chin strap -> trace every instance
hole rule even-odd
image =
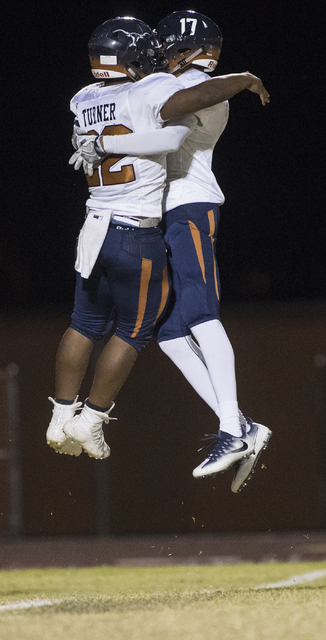
[[[126,68],[127,72],[130,74],[131,78],[133,81],[137,81],[141,79],[141,76],[134,70],[129,66],[127,67]]]
[[[204,51],[204,49],[205,48],[201,47],[200,48],[184,59],[172,70],[172,74],[173,74],[177,71],[185,66],[198,55]]]

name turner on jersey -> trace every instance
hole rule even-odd
[[[85,127],[93,125],[98,123],[111,121],[116,119],[115,115],[116,103],[106,103],[104,104],[99,104],[95,106],[88,108],[82,110],[83,124]]]

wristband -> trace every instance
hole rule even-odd
[[[103,150],[100,139],[103,136],[97,136],[95,140],[94,141],[94,149],[98,156],[103,157],[107,155],[107,152]]]

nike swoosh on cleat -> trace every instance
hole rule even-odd
[[[234,449],[229,453],[232,454],[239,452],[248,450],[248,445],[247,443],[242,441],[242,447],[236,448],[238,449]],[[202,464],[202,468],[206,467],[207,465],[211,465],[212,463],[209,459]],[[229,454],[225,454],[228,455],[230,455]],[[217,460],[213,461],[216,462],[216,461]]]
[[[243,442],[243,446],[237,449],[232,450],[232,453],[234,453],[238,451],[246,451],[244,450],[248,449],[248,445],[247,443],[242,441]]]

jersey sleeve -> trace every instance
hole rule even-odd
[[[228,120],[229,112],[229,101],[225,101],[207,108],[199,110],[195,112],[201,127],[201,129],[197,131],[196,139],[198,143],[203,142],[206,136],[207,144],[211,144],[210,139],[217,141],[224,129]],[[185,88],[190,88],[206,81],[212,81],[212,78],[203,72],[196,69],[193,69],[186,72],[180,76],[180,80],[184,87]]]
[[[79,103],[83,98],[87,87],[83,87],[85,88],[80,89],[72,98],[70,101],[70,110],[75,114],[73,115],[77,115],[78,102]]]
[[[70,104],[70,109],[76,117],[77,114],[77,110],[78,102],[77,95],[79,94],[77,94],[71,99]]]
[[[70,109],[76,116],[77,114],[78,104],[83,100],[87,99],[89,92],[93,90],[93,88],[100,85],[100,83],[93,83],[91,84],[86,86],[79,90],[72,98],[70,102]]]
[[[161,125],[165,122],[160,115],[161,109],[171,96],[178,91],[184,88],[180,81],[172,75],[163,73],[159,73],[148,76],[135,84],[131,93],[130,98],[132,101],[132,107],[131,111],[135,127],[135,131],[148,128],[154,128]]]

